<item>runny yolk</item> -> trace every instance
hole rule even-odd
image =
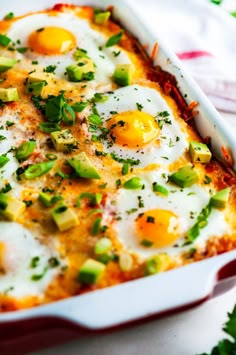
[[[153,140],[157,138],[160,132],[160,129],[157,123],[153,117],[147,113],[138,111],[127,111],[117,114],[115,114],[109,122],[109,128],[113,137],[115,137],[115,143],[123,146],[127,146],[130,148],[136,148],[141,147],[149,143]]]
[[[152,209],[154,210],[149,210],[140,215],[136,220],[136,228],[138,236],[139,242],[142,244],[143,241],[147,241],[151,243],[151,247],[157,248],[161,248],[169,246],[173,244],[179,237],[179,231],[178,219],[175,214],[170,211],[166,210]]]
[[[57,27],[44,27],[46,28],[39,29],[31,33],[28,39],[28,45],[31,49],[40,54],[47,55],[58,55],[63,54],[74,48],[76,46],[76,42],[75,38],[72,33],[63,28]]]

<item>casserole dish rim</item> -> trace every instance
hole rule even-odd
[[[182,306],[189,305],[208,298],[214,287],[218,272],[229,262],[236,259],[236,250],[234,250],[217,256],[157,275],[132,281],[83,295],[77,296],[43,305],[30,309],[0,314],[0,324],[5,322],[26,320],[32,317],[54,316],[69,320],[83,327],[91,329],[102,329],[144,317],[149,314],[156,314],[176,309]],[[100,1],[92,0],[76,0],[72,1],[64,1],[64,3],[71,3],[79,5],[86,5],[106,7],[108,5],[115,5],[114,15],[122,22],[127,22],[125,28],[129,30],[136,27],[136,30],[130,32],[144,44],[143,38],[147,39],[149,55],[154,43],[158,40],[159,50],[153,64],[160,64],[162,68],[169,71],[176,76],[182,92],[189,92],[188,100],[198,99],[200,106],[200,113],[197,126],[200,133],[204,134],[204,124],[211,128],[214,148],[217,154],[221,155],[219,141],[228,146],[230,141],[231,150],[236,153],[236,148],[230,130],[196,84],[183,69],[179,61],[165,45],[159,36],[149,31],[146,26],[142,26],[142,34],[138,35],[138,26],[141,22],[128,5],[125,0],[120,0],[118,5],[115,0],[104,0]],[[192,278],[200,275],[204,277],[194,285],[192,290],[186,295],[186,287],[173,294],[175,298],[171,305],[171,299],[165,300],[166,291],[173,292],[173,280],[177,277],[181,285],[190,282]],[[29,0],[18,2],[13,0],[8,4],[4,4],[0,11],[0,16],[13,11],[12,7],[19,6],[20,12],[26,12],[21,3],[30,4]],[[120,308],[118,314],[114,307],[114,302],[107,304],[109,300],[114,297],[127,303]],[[40,8],[51,7],[59,1],[45,0],[37,4]],[[143,302],[150,292],[154,293],[147,308]],[[137,294],[138,289],[140,293],[138,299],[134,301],[132,297],[128,297],[129,292]],[[155,297],[158,289],[159,300],[162,299],[162,304],[155,303]],[[157,288],[166,286],[165,290]],[[32,9],[27,9],[28,13]],[[129,24],[127,21],[129,16]],[[99,307],[103,303],[103,307]]]

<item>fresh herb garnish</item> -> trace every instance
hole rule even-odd
[[[31,200],[23,200],[24,204],[25,202],[26,207],[30,207],[33,203],[33,201]]]
[[[0,188],[0,193],[6,193],[10,191],[11,189],[12,191],[12,188],[10,184],[9,183],[5,183],[7,184],[1,189]]]
[[[30,267],[32,268],[36,268],[38,265],[40,261],[40,257],[38,256],[36,256],[32,258],[30,263]]]
[[[57,67],[56,65],[50,65],[46,67],[45,67],[43,71],[47,73],[51,73],[55,74],[55,71]]]
[[[14,13],[13,12],[9,12],[6,16],[5,14],[4,20],[12,20],[14,17]]]
[[[138,196],[138,206],[139,208],[143,208],[144,206],[144,202],[142,197],[140,196]]]
[[[141,245],[147,247],[151,247],[153,244],[154,243],[146,239],[143,239],[140,243]]]
[[[14,125],[15,123],[11,121],[8,121],[7,119],[6,123],[7,127],[10,127]]]
[[[229,335],[231,339],[224,339],[220,341],[219,342],[212,350],[209,354],[205,353],[197,355],[235,355],[236,353],[236,306],[234,306],[232,313],[228,313],[228,319],[223,328],[223,331]]]
[[[122,37],[124,31],[122,29],[120,32],[112,36],[108,39],[106,43],[106,47],[110,47],[114,45],[119,43]]]
[[[130,164],[131,166],[135,165],[139,165],[140,164],[140,160],[138,158],[137,160],[129,158],[127,159],[122,158],[116,155],[116,153],[112,152],[111,151],[110,155],[113,160],[117,161],[117,162]]]
[[[189,242],[193,242],[199,235],[200,233],[200,229],[204,228],[208,223],[207,219],[209,216],[211,212],[212,208],[210,203],[208,203],[202,210],[198,216],[195,224],[189,229],[187,233],[187,237]]]
[[[84,101],[80,101],[82,102],[78,102],[74,104],[71,106],[75,113],[76,112],[81,112],[88,106],[88,102]]]
[[[0,168],[4,167],[9,161],[10,159],[4,154],[0,156]]]
[[[155,223],[155,218],[152,216],[147,216],[146,221],[148,223]]]
[[[139,210],[136,208],[131,208],[131,209],[126,211],[127,214],[129,215]]]
[[[18,51],[18,52],[23,54],[24,53],[30,48],[27,47],[19,47],[15,49]]]
[[[136,105],[138,110],[141,111],[142,111],[143,107],[140,103],[137,102]]]
[[[211,179],[209,176],[205,175],[204,178],[204,182],[203,180],[204,184],[210,184],[212,180]]]

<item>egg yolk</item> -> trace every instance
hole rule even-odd
[[[115,114],[109,122],[109,128],[111,132],[113,137],[115,137],[115,143],[124,146],[124,145],[133,148],[141,147],[145,145],[153,140],[159,136],[160,129],[157,123],[153,117],[147,113],[138,111],[129,111]]]
[[[179,236],[179,232],[178,219],[175,214],[170,211],[166,210],[152,209],[154,210],[149,210],[140,215],[136,220],[136,228],[139,240],[141,244],[145,242],[150,242],[150,247],[161,248],[169,246],[173,244],[177,240]]]
[[[35,31],[29,36],[28,40],[28,44],[31,49],[40,54],[47,55],[56,55],[63,54],[74,48],[76,44],[76,40],[72,33],[62,28],[58,27],[46,27]]]

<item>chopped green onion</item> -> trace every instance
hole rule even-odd
[[[88,106],[88,102],[84,101],[85,102],[80,102],[76,103],[71,106],[75,113],[76,112],[81,112]]]
[[[8,191],[12,190],[12,188],[10,184],[9,183],[5,183],[7,184],[1,189],[0,190],[0,194],[10,192]]]
[[[86,192],[79,194],[77,201],[76,206],[79,207],[81,206],[80,201],[85,198],[89,200],[90,207],[98,204],[101,202],[103,195],[100,193],[95,193],[95,194],[87,192]]]
[[[10,159],[4,154],[0,156],[0,168],[1,168],[6,165],[9,161]]]
[[[45,162],[44,162],[36,164],[30,166],[25,170],[24,175],[26,179],[33,179],[38,177],[46,173],[53,168],[54,164],[54,161],[47,161]]]
[[[103,237],[105,238],[101,238],[95,245],[94,252],[96,255],[100,255],[105,253],[109,251],[112,245],[112,243],[109,238]]]
[[[128,174],[129,170],[129,163],[124,163],[122,167],[122,175],[124,175]]]
[[[39,127],[43,132],[50,133],[57,131],[60,131],[61,130],[60,126],[56,123],[50,122],[43,122],[39,124]]]
[[[126,181],[123,185],[124,188],[127,189],[142,189],[143,187],[143,180],[139,177],[134,177]]]
[[[27,47],[19,47],[15,50],[17,50],[17,52],[22,53],[22,54],[26,52],[29,48]]]
[[[108,96],[102,95],[104,94],[96,93],[95,93],[93,98],[90,100],[93,102],[106,102],[108,100]]]
[[[199,235],[200,233],[200,229],[204,228],[207,224],[208,224],[207,219],[211,213],[212,207],[210,203],[208,203],[202,210],[198,216],[197,219],[196,223],[188,230],[187,235],[189,242],[193,242]]]
[[[52,153],[49,153],[45,155],[48,160],[52,160],[53,161],[57,159],[57,155],[56,155]]]
[[[60,176],[62,179],[69,179],[73,177],[75,175],[73,174],[66,174],[64,173],[58,168],[56,175]]]
[[[48,267],[45,267],[42,273],[40,274],[35,274],[31,276],[31,280],[34,281],[38,281],[43,278],[47,271],[48,271]]]
[[[65,212],[68,208],[66,205],[62,204],[60,206],[56,207],[53,211],[57,214],[59,214]]]
[[[122,29],[120,32],[112,36],[108,39],[106,43],[106,47],[110,47],[114,45],[119,43],[122,37],[124,31]]]
[[[34,141],[29,141],[25,142],[18,147],[16,151],[16,158],[19,162],[24,160],[28,158],[33,152],[36,146],[36,142]]]
[[[211,2],[217,5],[219,5],[224,1],[222,0],[211,0]]]
[[[51,268],[54,268],[60,265],[60,264],[59,260],[55,257],[51,257],[50,259],[49,257],[48,263]]]
[[[95,125],[99,125],[102,124],[102,120],[101,117],[95,114],[92,114],[89,116],[88,117],[89,122]]]
[[[165,196],[168,196],[169,191],[164,187],[160,185],[155,182],[151,185],[153,186],[153,191],[156,192],[157,192]]]
[[[74,54],[74,57],[76,61],[80,60],[82,58],[86,58],[90,59],[91,58],[87,55],[87,51],[86,50],[81,48],[77,48]]]
[[[8,121],[7,119],[6,123],[7,127],[10,127],[14,125],[15,123],[11,121]]]
[[[92,228],[92,235],[94,236],[98,234],[100,229],[100,226],[102,218],[100,217],[96,219]]]
[[[32,268],[36,268],[38,266],[40,259],[40,257],[38,256],[36,256],[32,258],[30,263],[30,267]]]
[[[131,270],[133,265],[133,260],[131,255],[126,253],[122,253],[119,257],[119,265],[121,270],[125,272]]]
[[[67,124],[72,125],[75,123],[75,114],[73,109],[69,104],[65,104],[62,109],[62,114],[64,119]]]

